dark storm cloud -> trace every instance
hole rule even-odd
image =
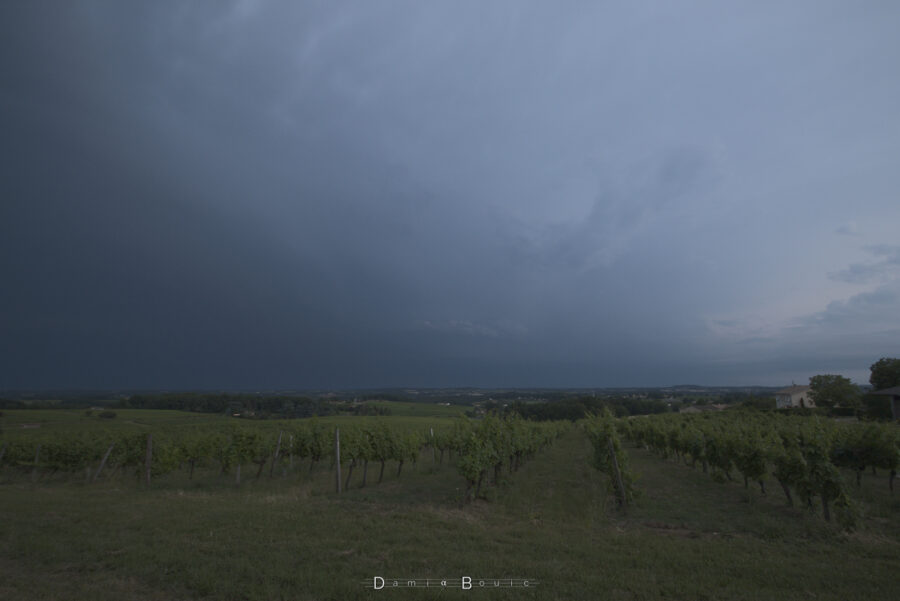
[[[441,3],[158,2],[137,4],[86,2],[5,3],[0,11],[2,205],[0,209],[0,331],[0,386],[263,387],[414,385],[595,385],[770,381],[814,363],[820,337],[858,336],[849,364],[866,351],[889,355],[890,345],[866,316],[893,303],[893,254],[860,263],[859,236],[876,249],[893,238],[881,226],[897,215],[894,157],[898,139],[895,7],[811,3],[737,8],[702,3],[618,8],[595,4]],[[844,245],[824,243],[822,232],[855,233]],[[878,284],[881,291],[828,288]],[[795,345],[797,327],[811,333]],[[790,309],[770,304],[777,295]]]

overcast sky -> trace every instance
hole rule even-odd
[[[867,383],[869,366],[882,356],[900,356],[900,7],[896,1],[680,2],[371,1],[107,2],[3,1],[0,10],[0,388],[289,388],[415,386],[527,386],[784,385],[835,372]]]

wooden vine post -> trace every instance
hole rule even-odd
[[[288,465],[289,470],[293,470],[293,451],[294,447],[293,438],[293,433],[289,437],[289,467]]]
[[[103,456],[100,464],[98,468],[92,477],[91,482],[95,482],[104,468],[114,446],[114,443],[109,446],[107,450]]]
[[[151,476],[152,450],[152,434],[148,434],[147,438],[147,442],[145,460],[145,484],[148,488],[150,486]]]
[[[627,513],[627,498],[626,491],[617,459],[613,442],[611,436],[608,440],[608,447],[611,460],[616,480],[620,503],[624,514]]]
[[[32,472],[31,477],[32,482],[36,482],[38,474],[38,465],[41,447],[41,444],[37,444],[34,461],[34,464]]]
[[[278,436],[276,448],[274,453],[272,463],[270,469],[270,478],[273,477],[276,464],[279,460],[283,431],[280,431]]]
[[[341,472],[340,449],[340,445],[339,428],[335,428],[335,455],[336,477],[336,491],[339,495],[341,492]]]

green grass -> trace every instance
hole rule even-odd
[[[217,415],[170,410],[114,409],[116,417],[110,419],[99,417],[100,411],[94,410],[89,413],[83,409],[76,410],[60,409],[17,409],[2,411],[0,418],[0,429],[5,433],[20,433],[24,434],[50,432],[107,430],[112,429],[123,430],[145,430],[153,426],[187,426],[223,423],[229,423],[231,418]]]
[[[362,426],[376,422],[383,421],[391,425],[403,428],[416,429],[425,432],[431,427],[446,427],[452,424],[452,417],[448,416],[441,417],[433,416],[329,416],[316,418],[320,423],[337,426],[345,425]],[[296,422],[296,420],[283,420],[282,423],[289,425]]]
[[[12,436],[27,436],[48,433],[80,431],[84,432],[117,430],[124,431],[150,431],[155,427],[185,427],[233,424],[254,424],[269,430],[290,429],[309,421],[297,419],[271,419],[263,420],[241,419],[216,414],[196,413],[172,410],[115,409],[116,417],[109,419],[99,417],[100,411],[94,411],[89,415],[83,410],[44,409],[2,410],[0,418],[0,432]],[[313,418],[321,423],[335,426],[348,425],[362,425],[386,419],[393,425],[417,429],[426,433],[430,427],[443,427],[450,423],[450,418],[458,417],[461,413],[460,408],[416,403],[401,403],[387,401],[382,402],[392,408],[392,416],[360,416],[342,415]]]
[[[457,405],[441,405],[436,403],[420,402],[380,401],[371,401],[366,403],[381,408],[389,409],[392,416],[448,417],[458,417],[464,415],[467,410],[471,410],[471,406]]]
[[[382,485],[374,486],[378,467],[370,464],[369,485],[361,489],[361,471],[356,469],[350,489],[339,497],[333,493],[334,477],[326,464],[309,473],[308,464],[298,462],[288,474],[254,481],[249,466],[240,489],[213,469],[201,470],[191,482],[183,472],[160,479],[145,491],[129,473],[87,487],[77,477],[59,476],[31,484],[27,477],[4,473],[0,482],[0,599],[266,599],[315,600],[470,598],[492,599],[761,599],[891,599],[895,595],[900,558],[897,501],[887,493],[884,477],[864,479],[859,495],[867,517],[858,531],[848,535],[803,509],[787,509],[777,489],[765,497],[738,484],[718,484],[698,471],[629,448],[630,461],[644,495],[626,516],[615,510],[608,496],[606,478],[589,466],[590,446],[583,434],[574,430],[487,493],[488,499],[461,506],[464,482],[451,465],[433,466],[429,451],[397,477],[395,464],[389,464]],[[514,577],[541,581],[536,589],[479,591],[367,590],[362,584],[375,576],[411,578]]]

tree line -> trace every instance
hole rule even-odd
[[[227,414],[250,418],[303,418],[334,415],[345,413],[356,415],[390,415],[389,409],[368,404],[363,404],[313,398],[302,396],[266,396],[250,394],[216,393],[162,393],[160,394],[136,394],[119,403],[120,408],[178,410],[205,413]]]
[[[593,414],[598,414],[606,410],[619,417],[663,413],[671,410],[667,402],[659,399],[639,398],[604,398],[589,396],[580,396],[553,401],[530,403],[518,401],[496,410],[501,414],[508,415],[518,414],[525,419],[537,421],[556,421],[563,420],[576,421]]]

